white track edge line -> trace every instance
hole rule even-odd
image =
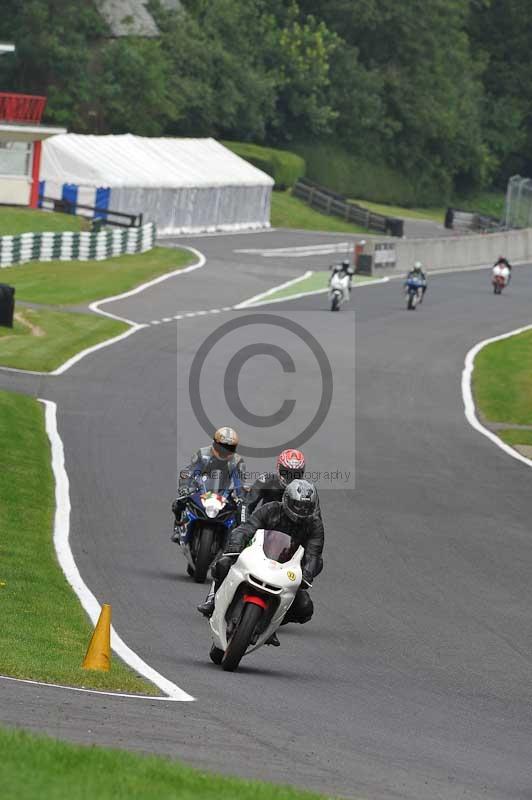
[[[494,433],[481,424],[476,414],[476,407],[474,401],[472,389],[472,380],[475,358],[482,349],[489,344],[515,336],[528,331],[532,329],[532,325],[528,325],[494,337],[483,340],[469,350],[465,357],[464,368],[462,372],[461,387],[466,419],[473,428],[485,436],[507,454],[532,468],[532,460],[524,456],[503,441]]]
[[[135,295],[153,286],[169,279],[195,270],[204,266],[207,258],[195,248],[183,245],[182,247],[197,255],[198,262],[183,268],[165,274],[121,294],[101,299],[90,304],[89,309],[96,313],[114,320],[130,325],[130,329],[117,336],[99,343],[77,353],[53,371],[49,372],[32,371],[0,366],[0,370],[34,375],[57,376],[64,374],[70,368],[88,355],[112,345],[149,326],[150,323],[138,323],[103,310],[98,306]],[[156,320],[152,324],[159,324]]]
[[[64,449],[57,425],[57,405],[52,401],[39,398],[45,407],[45,425],[51,448],[52,458],[52,467],[55,484],[55,508],[53,541],[59,563],[68,582],[81,602],[82,606],[89,616],[93,624],[97,622],[101,609],[99,602],[84,582],[73,557],[69,542],[71,506],[69,492],[69,482],[64,461]],[[167,700],[178,701],[191,701],[195,699],[159,673],[139,657],[120,637],[112,626],[111,631],[111,647],[125,663],[159,688],[167,695]],[[132,697],[136,695],[125,695]]]
[[[85,688],[45,682],[18,678],[10,676],[0,675],[1,680],[39,686],[46,688],[57,688],[77,692],[101,695],[109,697],[129,698],[133,699],[148,700],[171,702],[176,702],[175,698],[164,696],[155,696],[116,692]]]
[[[245,301],[246,305],[235,306],[235,309],[248,308],[256,307],[269,304],[280,303],[292,300],[325,293],[329,291],[328,287],[325,288],[292,294],[286,297],[269,299],[262,301],[254,302],[252,306],[250,301]],[[377,285],[389,282],[390,278],[388,276],[380,279],[363,281],[353,284],[353,290],[363,287]],[[281,287],[274,287],[275,291]]]
[[[299,276],[296,277],[249,298],[234,306],[234,309],[240,309],[259,301],[275,293],[298,283],[309,278],[313,275],[313,271],[309,270],[308,271]]]

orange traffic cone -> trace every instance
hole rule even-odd
[[[82,666],[83,669],[92,670],[109,671],[111,662],[110,647],[111,605],[104,604],[89,644]]]

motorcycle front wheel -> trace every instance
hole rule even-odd
[[[415,307],[415,297],[414,293],[410,292],[408,295],[407,308],[409,310],[413,310]]]
[[[236,670],[250,643],[263,611],[261,607],[252,603],[247,603],[244,608],[241,618],[230,640],[221,662],[222,668],[226,671],[232,671]]]
[[[331,311],[337,311],[339,308],[339,298],[337,294],[336,294],[332,296],[331,305]]]
[[[199,535],[199,541],[197,546],[194,570],[194,581],[197,583],[204,583],[206,578],[211,561],[214,536],[214,530],[206,526],[201,528]]]

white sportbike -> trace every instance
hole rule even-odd
[[[329,296],[331,311],[338,311],[341,305],[349,300],[350,295],[349,291],[350,283],[350,275],[338,271],[333,273],[330,279]]]
[[[293,602],[302,580],[301,562],[305,550],[294,542],[288,534],[279,531],[259,529],[230,569],[215,597],[215,606],[210,622],[213,643],[210,652],[210,659],[227,671],[236,670],[243,656],[261,647],[275,633]]]

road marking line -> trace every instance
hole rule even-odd
[[[281,284],[271,288],[244,301],[236,305],[234,309],[241,309],[258,302],[267,297],[275,293],[309,278],[314,274],[313,271],[309,270],[303,274],[287,281]]]
[[[252,254],[260,255],[263,257],[309,257],[315,255],[325,255],[340,252],[347,252],[353,247],[353,243],[347,241],[334,244],[310,245],[288,247],[274,248],[239,249],[234,251],[235,253]]]
[[[45,420],[47,434],[50,442],[52,455],[52,468],[55,484],[55,510],[53,539],[57,558],[65,576],[94,625],[97,621],[101,610],[99,602],[83,580],[74,559],[69,540],[70,532],[70,514],[71,508],[68,477],[64,461],[64,449],[57,425],[57,407],[55,402],[39,398],[45,407]],[[150,681],[165,693],[169,699],[176,701],[191,701],[195,699],[159,673],[144,661],[122,640],[113,627],[111,627],[111,647],[126,664]]]
[[[479,352],[486,346],[495,342],[518,335],[527,331],[532,330],[532,325],[528,325],[500,335],[482,341],[469,350],[466,356],[462,375],[461,386],[464,405],[464,412],[467,420],[471,426],[489,439],[507,454],[530,467],[532,467],[532,460],[527,458],[501,440],[497,435],[482,425],[479,420],[476,414],[476,409],[472,389],[472,377],[474,369],[474,361]]]
[[[133,694],[107,691],[50,683],[26,679],[22,679],[9,676],[0,675],[0,680],[15,682],[44,687],[65,689],[71,691],[114,697],[137,699],[143,700],[168,701],[176,702],[178,699],[166,696],[157,696]]]
[[[269,304],[280,303],[315,295],[323,294],[329,291],[328,287],[325,288],[292,294],[285,297],[267,299],[251,303],[256,299],[252,297],[250,301],[244,301],[245,305],[241,304],[234,309],[249,308],[253,308]],[[353,284],[353,291],[364,286],[371,286],[386,283],[390,281],[390,277],[385,277],[380,279],[374,280],[363,281]],[[280,290],[284,286],[275,287],[273,291]]]

